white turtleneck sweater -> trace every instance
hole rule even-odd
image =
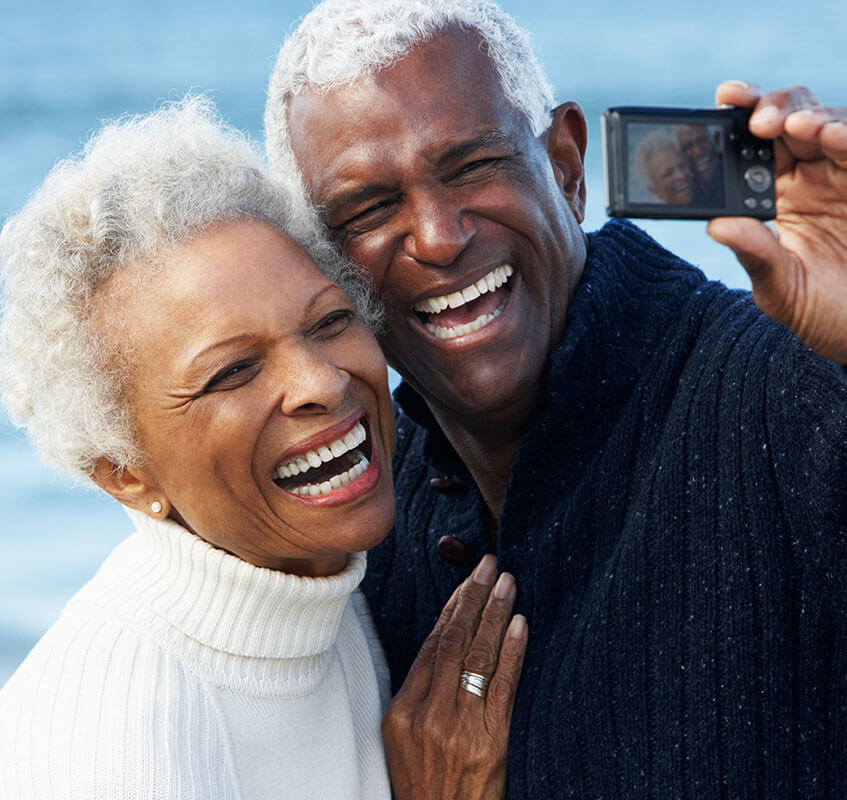
[[[388,693],[388,676],[363,597],[357,589],[365,571],[365,554],[354,554],[344,572],[327,578],[302,578],[254,566],[214,548],[176,524],[130,512],[139,530],[116,548],[92,580],[69,602],[63,613],[0,692],[0,797],[4,800],[275,800],[286,798],[389,800],[390,792],[379,725]]]

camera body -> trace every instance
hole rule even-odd
[[[765,220],[775,218],[776,207],[773,142],[753,136],[747,128],[751,110],[732,107],[713,109],[696,109],[653,107],[613,107],[603,113],[603,156],[607,214],[611,216],[664,219],[708,219],[721,216],[747,216]]]

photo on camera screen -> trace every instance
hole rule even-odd
[[[629,202],[679,207],[690,206],[719,208],[725,204],[724,154],[725,150],[724,129],[719,125],[694,122],[685,124],[629,122],[627,126],[628,192]]]

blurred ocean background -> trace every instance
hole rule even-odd
[[[78,149],[99,121],[127,112],[140,113],[190,90],[211,93],[227,120],[260,138],[266,82],[277,50],[292,24],[311,7],[311,1],[243,0],[238,3],[109,0],[0,1],[0,28],[4,33],[0,56],[0,220],[17,211],[57,160]],[[577,99],[589,119],[587,231],[604,223],[599,126],[601,110],[615,104],[712,105],[715,85],[725,78],[744,78],[769,88],[805,83],[827,104],[847,103],[847,61],[844,56],[847,2],[809,0],[805,3],[717,0],[688,5],[657,1],[570,3],[563,0],[508,0],[503,4],[530,32],[560,100]],[[131,527],[119,505],[100,494],[79,488],[40,461],[0,408],[0,685],[4,682],[68,600]],[[657,222],[643,224],[660,241],[728,285],[748,288],[747,278],[730,254],[709,241],[700,222]]]

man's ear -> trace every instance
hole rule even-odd
[[[572,209],[577,221],[581,223],[584,218],[586,199],[586,192],[584,170],[584,159],[587,141],[587,125],[583,111],[577,103],[570,101],[557,106],[552,113],[552,122],[546,134],[546,143],[548,155],[553,166],[555,178],[559,187]]]
[[[122,468],[117,466],[106,457],[98,459],[91,474],[92,480],[101,488],[125,506],[141,511],[155,518],[165,518],[172,507],[166,496],[146,475],[143,470],[131,466]]]

